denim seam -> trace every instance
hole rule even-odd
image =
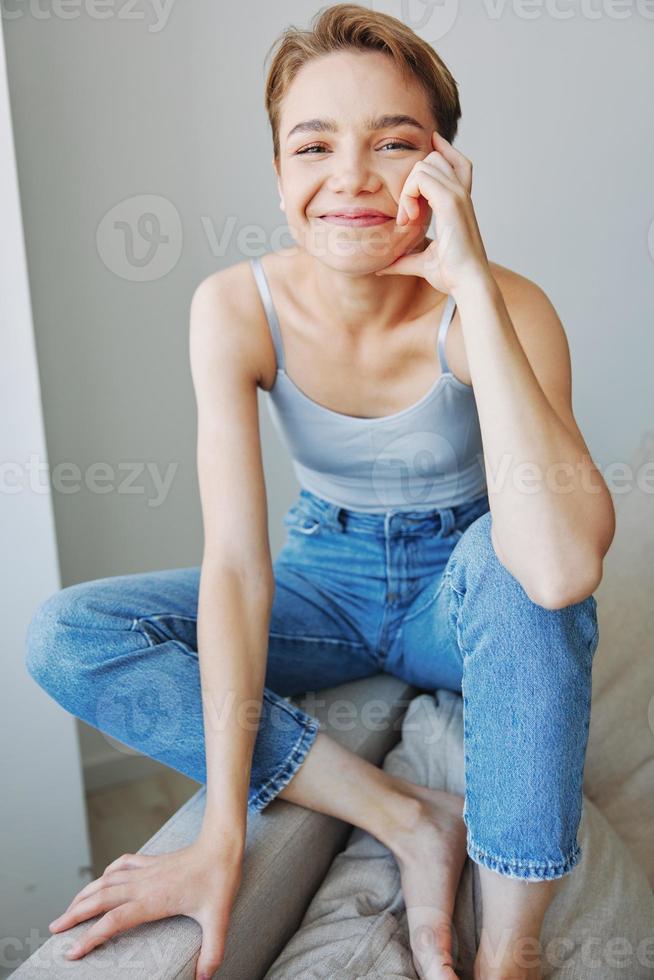
[[[140,624],[145,621],[158,621],[166,619],[176,619],[197,624],[197,617],[192,617],[168,613],[161,613],[135,617],[132,621],[130,628],[131,631],[139,631],[147,638],[150,646],[154,646],[148,633]],[[169,637],[169,642],[177,642],[184,646],[182,641],[177,640],[173,637]]]
[[[310,736],[317,735],[321,723],[317,721],[306,721],[297,740],[283,764],[267,781],[260,786],[256,794],[249,802],[257,810],[263,809],[258,804],[264,805],[274,799],[279,793],[291,780],[307,754],[314,740]]]
[[[598,645],[599,641],[599,624],[596,625],[595,635],[593,641],[593,647],[596,649]]]
[[[460,599],[464,597],[464,593],[455,588],[452,582],[451,572],[448,577],[451,592],[450,601],[454,597],[455,610],[454,621],[457,642],[462,658],[470,657],[470,653],[465,646],[462,639],[461,622],[461,606]]]
[[[368,649],[368,645],[360,641],[337,638],[314,636],[299,633],[295,634],[281,633],[270,630],[268,636],[280,639],[294,641],[298,640],[319,643],[327,643],[337,645],[344,645],[361,649]]]
[[[180,639],[172,637],[168,637],[163,641],[155,642],[147,630],[140,625],[143,620],[162,618],[170,618],[168,613],[163,617],[140,617],[133,620],[131,630],[138,632],[144,637],[147,642],[149,647],[153,648],[161,643],[172,643],[180,653],[190,658],[195,665],[197,665],[199,656],[198,651],[191,646]],[[194,617],[188,617],[180,616],[174,618],[184,619],[193,622],[198,622]]]
[[[154,614],[148,614],[137,617],[132,622],[138,622],[142,620],[178,619],[190,622],[197,622],[197,617],[187,616],[175,613],[165,612],[164,613]]]
[[[310,716],[304,711],[296,705],[288,701],[281,696],[264,688],[262,700],[266,700],[274,707],[281,708],[286,711],[297,721],[302,724],[311,723],[317,723],[317,719]]]
[[[64,626],[71,629],[88,630],[87,626],[69,622],[64,617],[58,617],[57,620],[58,625]],[[113,632],[126,632],[132,630],[133,626],[127,628],[123,627],[112,627],[103,625],[100,629]]]
[[[422,605],[406,614],[402,618],[402,625],[411,620],[422,613],[432,605],[436,601],[444,586],[446,575],[443,573],[436,589]]]
[[[146,629],[144,629],[141,625],[142,620],[148,617],[138,617],[133,619],[131,627],[130,626],[131,631],[137,631],[146,639],[150,647],[157,645]]]
[[[522,869],[535,872],[537,877],[528,880],[538,880],[558,877],[567,873],[575,867],[582,852],[581,846],[577,843],[570,854],[561,862],[537,861],[518,859],[506,859],[482,848],[476,844],[468,832],[467,853],[474,861],[500,873],[512,877],[526,879],[527,875],[519,873]]]

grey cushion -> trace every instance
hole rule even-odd
[[[584,783],[584,789],[628,846],[634,858],[646,872],[654,889],[654,554],[654,498],[646,489],[647,473],[651,487],[654,470],[654,432],[645,432],[630,464],[635,486],[616,497],[616,535],[604,563],[604,575],[596,594],[598,603],[599,643],[593,663],[593,695]]]
[[[344,846],[352,825],[277,798],[262,813],[249,814],[242,884],[232,910],[225,960],[214,976],[235,980],[258,980],[296,929],[309,902],[337,852]],[[201,938],[201,927],[190,917],[178,916],[143,924],[119,935],[72,964],[63,954],[100,916],[96,916],[61,934],[50,937],[13,975],[18,979],[63,980],[104,980],[125,975],[132,980],[175,978],[193,980]],[[291,699],[320,720],[322,730],[360,756],[379,765],[400,737],[401,719],[417,689],[389,675],[380,675]],[[184,847],[197,838],[204,810],[206,793],[203,787],[139,850],[148,854],[164,853]]]
[[[646,875],[634,862],[628,850],[595,805],[585,797],[579,834],[582,856],[579,865],[564,880],[546,914],[540,939],[547,955],[542,973],[549,980],[645,980],[654,976],[654,899]],[[355,827],[344,852],[337,856],[311,903],[298,930],[266,974],[265,980],[289,980],[293,978],[355,980],[415,978],[398,868],[390,851],[368,833]],[[433,694],[422,694],[413,700],[403,722],[402,740],[388,755],[382,768],[419,784],[463,794],[465,788],[462,697],[441,688]],[[481,927],[481,897],[478,866],[468,858],[461,876],[454,913],[455,947],[459,977],[470,978]]]

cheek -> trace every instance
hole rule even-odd
[[[320,190],[320,182],[310,175],[304,174],[297,174],[287,181],[285,188],[285,196],[288,207],[297,212],[303,212],[310,204],[312,200]]]

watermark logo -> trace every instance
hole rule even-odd
[[[89,20],[104,21],[111,19],[147,24],[146,29],[148,33],[160,33],[167,25],[175,0],[150,0],[144,3],[137,0],[51,0],[47,4],[40,0],[1,0],[0,11],[3,20],[13,21],[27,16],[39,21],[52,19],[61,20],[75,20],[85,15]]]
[[[121,743],[112,743],[121,751],[130,754],[129,746],[137,746],[141,753],[154,757],[173,746],[181,737],[183,721],[186,715],[183,709],[180,684],[158,667],[140,666],[121,677],[111,679],[97,700],[95,725],[107,735],[120,732]]]
[[[382,445],[375,453],[371,473],[372,488],[379,503],[388,507],[398,507],[398,491],[402,506],[409,510],[428,505],[437,486],[448,480],[448,492],[452,495],[457,494],[459,478],[457,455],[450,441],[438,432],[423,430],[408,430],[389,440],[385,434],[380,432],[371,433],[373,448],[378,439]],[[428,393],[420,401],[427,401]]]
[[[124,279],[136,282],[152,281],[163,277],[175,267],[181,255],[183,242],[182,222],[179,213],[173,203],[165,197],[152,194],[142,194],[127,198],[116,204],[104,215],[98,226],[96,234],[96,247],[103,264],[114,273]]]
[[[444,37],[453,27],[458,15],[459,7],[459,0],[401,0],[401,5],[399,18],[407,25],[422,36],[429,35],[429,43],[434,43]]]

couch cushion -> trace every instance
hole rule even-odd
[[[309,902],[338,850],[344,847],[351,825],[278,798],[261,812],[249,814],[242,882],[233,907],[224,962],[214,976],[237,980],[258,980],[296,929]],[[61,934],[50,937],[13,975],[18,979],[63,980],[74,974],[76,980],[98,980],[125,975],[135,980],[174,978],[193,980],[202,929],[191,917],[177,916],[145,924],[124,932],[72,964],[63,955],[77,937],[101,916],[96,916]],[[323,732],[378,766],[400,737],[401,719],[416,689],[387,674],[380,675],[289,699],[319,719]],[[206,802],[204,786],[140,849],[140,853],[157,854],[179,849],[197,839]]]
[[[615,980],[652,978],[654,967],[654,900],[646,876],[635,864],[628,850],[595,805],[585,797],[579,834],[583,857],[575,869],[565,877],[546,914],[541,936],[542,948],[549,954],[544,975],[550,980]],[[371,835],[355,827],[344,852],[338,854],[303,918],[300,927],[266,974],[264,980],[290,980],[296,978],[355,980],[376,980],[381,977],[416,980],[408,938],[406,915],[397,865],[390,851]],[[419,784],[463,794],[465,788],[462,697],[458,694],[441,688],[434,695],[422,694],[413,700],[403,721],[402,740],[388,755],[382,768]],[[455,942],[458,976],[469,980],[481,930],[481,895],[478,866],[467,858],[461,877],[454,911]]]
[[[583,789],[624,840],[636,861],[644,869],[654,889],[654,847],[652,843],[654,814],[654,432],[644,433],[631,463],[634,485],[627,493],[614,494],[616,514],[616,534],[604,562],[604,576],[595,594],[598,602],[599,643],[593,663],[593,696]]]

